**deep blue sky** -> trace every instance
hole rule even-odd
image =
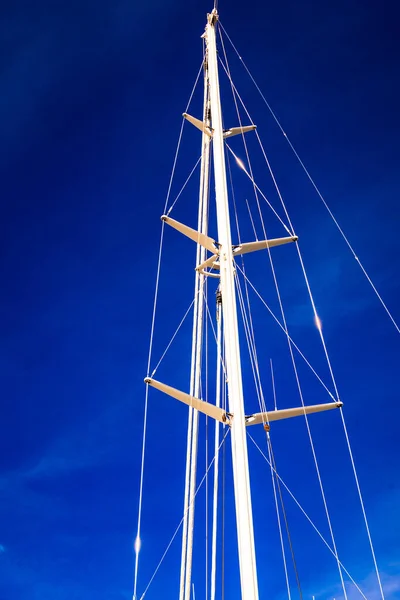
[[[201,60],[201,36],[210,5],[199,0],[192,2],[60,2],[16,0],[1,7],[1,209],[1,344],[2,416],[0,424],[0,600],[126,599],[131,597],[146,366],[160,222],[180,121]],[[400,320],[398,271],[399,153],[398,12],[396,3],[353,0],[333,2],[221,2],[221,19],[313,175],[395,317]],[[400,339],[232,52],[233,77],[257,124],[280,181],[300,241],[340,389],[388,599],[400,598],[400,498],[398,424],[398,360]],[[149,440],[146,467],[139,592],[144,589],[182,514],[186,410],[154,393],[150,398]],[[311,419],[342,560],[374,600],[378,595],[338,413]],[[174,231],[167,231],[153,361],[157,360],[191,300],[195,249]],[[277,425],[272,434],[281,474],[321,528],[327,532],[302,421]],[[262,597],[285,594],[267,466],[250,447]],[[292,335],[328,381],[327,374],[293,247],[275,253]],[[340,598],[334,561],[287,499],[305,595]],[[253,300],[260,328],[258,347],[268,389],[268,358],[275,360],[280,405],[298,405],[284,341],[266,312]],[[188,388],[189,320],[159,371],[159,378],[183,388]],[[177,597],[179,545],[177,539],[146,597]],[[199,132],[186,128],[174,190],[176,194],[199,154]],[[265,256],[249,263],[249,274],[275,309],[276,305]],[[176,206],[175,217],[195,225],[196,178]],[[204,588],[203,532],[199,529],[195,572],[196,598]],[[235,551],[229,551],[228,598],[239,598]],[[303,370],[308,404],[328,399]],[[241,203],[252,191],[236,168],[234,177]],[[247,412],[258,409],[245,366]],[[271,187],[259,157],[254,168],[263,190]],[[225,83],[226,116],[233,126],[234,113]],[[227,540],[235,540],[229,496]],[[193,112],[200,115],[201,90],[195,95]],[[283,233],[269,215],[272,235]],[[255,278],[256,267],[266,270],[265,281]],[[244,159],[240,142],[232,140],[232,147]],[[200,500],[198,514],[202,529],[204,511]],[[204,448],[199,471],[204,473]]]

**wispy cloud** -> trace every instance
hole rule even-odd
[[[400,573],[381,572],[380,576],[383,589],[386,600],[397,600],[400,596]],[[368,600],[381,600],[382,597],[375,571],[374,571],[362,580],[357,582],[361,590]],[[362,597],[356,587],[351,582],[345,582],[346,591],[348,600],[360,600]],[[345,600],[341,588],[336,587],[326,589],[323,594],[323,597],[334,598],[337,600]],[[316,599],[321,595],[316,593]]]

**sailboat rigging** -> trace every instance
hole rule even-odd
[[[347,571],[339,557],[319,465],[307,416],[339,408],[345,428],[342,407],[315,304],[298,244],[298,239],[278,189],[286,218],[283,224],[288,235],[274,238],[267,237],[259,203],[263,193],[256,182],[251,167],[245,142],[246,166],[227,143],[232,137],[258,135],[254,122],[229,124],[229,128],[224,128],[221,105],[219,75],[220,58],[217,51],[218,12],[216,6],[208,16],[204,35],[203,82],[203,114],[201,119],[184,111],[184,120],[201,132],[200,178],[197,228],[171,217],[171,208],[162,215],[162,231],[167,226],[188,239],[187,244],[196,243],[195,281],[191,351],[191,367],[189,389],[178,389],[167,379],[158,380],[149,363],[146,379],[146,403],[150,387],[170,398],[161,400],[167,403],[176,400],[188,406],[188,419],[184,501],[182,523],[182,537],[179,600],[194,599],[193,568],[194,528],[196,498],[199,487],[197,475],[200,415],[215,426],[214,453],[206,472],[213,466],[214,472],[211,547],[210,589],[205,596],[213,600],[218,597],[216,589],[217,569],[217,541],[219,452],[228,434],[231,443],[236,539],[240,578],[240,597],[244,600],[256,600],[261,597],[255,538],[251,479],[248,451],[249,439],[258,445],[248,433],[248,428],[254,426],[264,428],[266,435],[268,456],[263,455],[270,464],[289,598],[290,590],[280,516],[286,526],[300,594],[299,580],[280,487],[287,488],[277,469],[271,443],[270,432],[275,421],[301,417],[305,420],[330,535],[329,543],[320,535],[336,560],[344,598],[349,578],[364,599],[364,594]],[[256,349],[253,324],[247,295],[252,284],[244,269],[243,255],[268,252],[282,317],[277,321],[286,337],[300,400],[299,406],[277,408],[274,386],[274,410],[267,410],[260,374],[259,360]],[[272,254],[287,245],[294,245],[297,249],[316,323],[332,379],[333,391],[329,390],[290,336],[278,288]],[[231,223],[232,205],[229,198],[227,160],[231,154],[249,179],[255,191],[264,238],[233,244]],[[202,387],[202,362],[205,350],[205,335],[208,306],[205,300],[207,286],[212,286],[216,295],[216,363],[215,392],[205,399]],[[297,352],[328,391],[330,402],[309,404],[305,400],[295,357]],[[241,326],[244,331],[249,348],[251,365],[260,408],[258,412],[247,412],[242,374]],[[144,598],[149,587],[140,592],[137,587],[140,546],[140,514],[142,498],[144,446],[143,442],[142,471],[138,529],[135,547],[136,553],[134,599]],[[211,179],[214,183],[217,233],[214,240],[209,233]],[[350,454],[364,517],[367,528],[380,591],[384,597],[353,458]],[[232,86],[235,103],[240,100],[226,63],[222,64]],[[238,312],[243,314],[244,325],[239,324]],[[345,429],[349,450],[350,443]],[[225,394],[227,403],[222,402]]]

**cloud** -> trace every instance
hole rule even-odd
[[[380,576],[383,589],[386,600],[393,600],[400,597],[400,575],[385,572],[381,572]],[[372,571],[365,579],[358,583],[359,586],[368,600],[381,600],[382,596],[379,587],[377,577],[375,571]],[[348,600],[360,600],[360,594],[353,584],[346,585],[346,588]],[[344,596],[340,595],[336,595],[336,600],[342,600]]]

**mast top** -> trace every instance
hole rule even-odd
[[[214,7],[211,13],[208,14],[208,23],[213,26],[215,25],[218,20],[219,16],[217,10],[217,0],[215,0]]]

